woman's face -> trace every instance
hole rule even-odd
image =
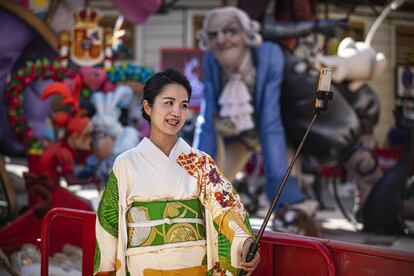
[[[151,120],[151,136],[158,135],[176,136],[183,126],[188,116],[189,112],[188,108],[189,104],[188,94],[186,90],[182,85],[176,84],[168,84],[163,89],[155,98],[152,107],[147,100],[143,101],[145,111],[149,116]]]
[[[234,70],[239,66],[244,55],[248,51],[248,47],[243,37],[244,32],[240,24],[237,19],[229,14],[224,13],[215,15],[210,21],[207,28],[208,42],[208,46],[215,56],[222,67],[229,70]]]

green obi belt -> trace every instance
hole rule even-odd
[[[128,248],[162,245],[172,243],[193,241],[204,240],[206,236],[201,204],[198,199],[191,199],[189,200],[155,201],[151,202],[134,202],[127,212]]]

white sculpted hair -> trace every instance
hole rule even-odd
[[[208,26],[210,22],[215,16],[223,13],[229,16],[237,19],[241,26],[244,31],[244,39],[247,45],[251,47],[257,47],[261,45],[262,41],[262,37],[259,32],[260,28],[260,23],[254,20],[251,20],[249,16],[242,10],[232,6],[227,6],[216,8],[208,12],[205,17],[202,30],[198,34],[199,43],[199,47],[203,49],[208,49],[208,36],[207,34],[208,30]]]

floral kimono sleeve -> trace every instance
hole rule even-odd
[[[116,258],[118,238],[118,218],[119,214],[118,195],[118,186],[116,178],[112,171],[109,177],[107,185],[105,188],[97,210],[96,231],[96,248],[94,266],[94,275],[99,275],[99,272],[116,271]]]
[[[233,186],[221,173],[212,158],[205,154],[195,157],[194,153],[189,154],[179,156],[178,163],[192,175],[198,178],[200,190],[199,198],[205,208],[205,214],[207,238],[207,255],[208,275],[238,275],[241,259],[241,253],[245,240],[253,236],[248,217],[240,198]]]

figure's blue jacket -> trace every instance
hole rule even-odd
[[[282,122],[280,103],[281,87],[281,83],[283,78],[284,62],[284,56],[282,51],[278,45],[268,42],[264,42],[260,47],[252,49],[252,54],[254,65],[256,69],[256,85],[254,93],[255,101],[255,122],[260,138],[264,160],[265,172],[267,180],[266,188],[268,196],[272,198],[276,192],[276,188],[283,176],[287,168],[287,158],[285,134]],[[218,63],[214,56],[211,52],[206,51],[204,61],[204,82],[205,86],[204,91],[205,98],[201,106],[201,112],[197,122],[194,140],[194,147],[206,152],[215,158],[217,151],[217,143],[216,130],[214,122],[214,116],[219,111],[218,100],[223,87],[221,78],[222,72]],[[303,196],[298,187],[297,182],[290,179],[282,195],[280,202],[289,204],[302,200]]]

